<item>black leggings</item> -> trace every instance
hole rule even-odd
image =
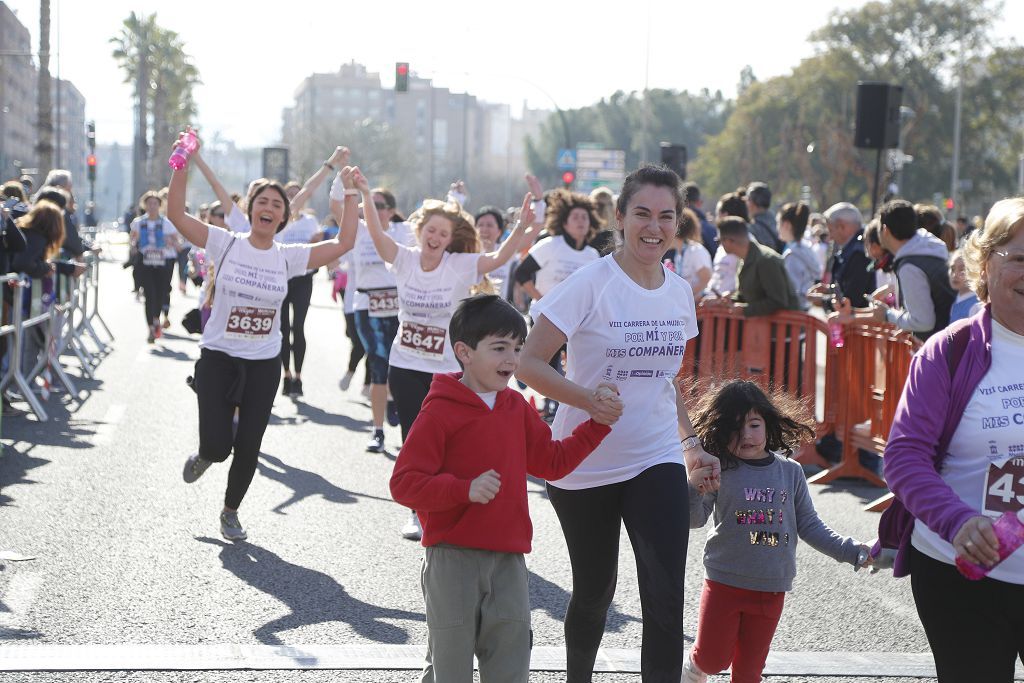
[[[1012,683],[1016,659],[1024,660],[1024,585],[1008,583],[987,578],[977,581],[969,581],[952,565],[934,559],[911,547],[910,565],[912,590],[918,612],[933,654],[939,683]]]
[[[143,289],[145,302],[144,308],[147,325],[152,325],[169,302],[170,284],[172,279],[175,261],[167,260],[163,266],[153,266],[141,265],[136,267],[136,271],[139,275],[139,280]]]
[[[295,372],[301,374],[306,348],[306,340],[304,330],[305,319],[310,305],[313,286],[313,273],[288,279],[288,292],[282,305],[280,327],[282,338],[281,361],[286,372],[290,372],[291,355],[294,354]],[[290,306],[294,311],[294,318],[290,318]]]
[[[422,404],[428,393],[433,377],[431,373],[390,366],[388,380],[389,387],[397,408],[401,428],[403,443],[406,438],[413,423],[420,411]]]
[[[230,467],[225,498],[225,507],[236,510],[241,504],[255,473],[263,435],[267,427],[281,374],[280,362],[277,357],[261,360],[245,360],[236,358],[222,352],[203,349],[195,367],[195,389],[198,395],[199,419],[199,454],[202,459],[212,462],[224,462],[234,450],[234,456]],[[240,409],[237,434],[233,433],[233,418],[236,405]]]
[[[346,335],[351,344],[351,349],[348,367],[348,373],[354,373],[360,361],[365,355],[365,350],[359,337],[357,330],[354,313],[345,313],[345,327]],[[369,384],[370,376],[370,370],[368,362],[365,366],[365,372],[364,385]]]
[[[608,610],[615,593],[619,552],[620,526],[624,523],[635,554],[643,622],[641,670],[643,683],[679,683],[684,649],[683,624],[683,602],[686,554],[689,531],[688,495],[685,469],[682,464],[666,463],[651,467],[628,481],[581,490],[566,490],[547,483],[548,495],[561,524],[571,562],[573,588],[564,622],[567,662],[566,683],[587,683],[591,681],[597,652],[604,632]]]

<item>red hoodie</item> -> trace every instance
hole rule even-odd
[[[401,450],[389,485],[394,500],[417,511],[423,530],[422,543],[425,547],[441,543],[502,552],[529,553],[532,537],[526,485],[527,475],[552,480],[564,477],[581,463],[610,431],[610,427],[588,420],[578,426],[568,439],[553,441],[549,427],[519,393],[507,388],[497,393],[493,410],[489,408],[476,393],[459,381],[461,373],[435,375],[429,392]],[[500,490],[488,504],[470,503],[469,494],[471,481],[491,468],[500,474]]]

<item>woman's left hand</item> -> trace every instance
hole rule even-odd
[[[994,531],[992,521],[984,515],[978,515],[968,519],[957,532],[952,541],[953,547],[957,554],[978,565],[990,567],[999,561],[998,549],[999,543]]]

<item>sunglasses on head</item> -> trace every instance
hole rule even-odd
[[[386,203],[382,203],[374,202],[374,205],[377,210],[385,210],[389,208],[390,208]]]

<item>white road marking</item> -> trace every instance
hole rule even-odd
[[[101,422],[97,427],[93,436],[93,445],[100,446],[109,444],[117,430],[118,425],[123,418],[126,412],[126,405],[122,404],[114,404],[109,407]]]

